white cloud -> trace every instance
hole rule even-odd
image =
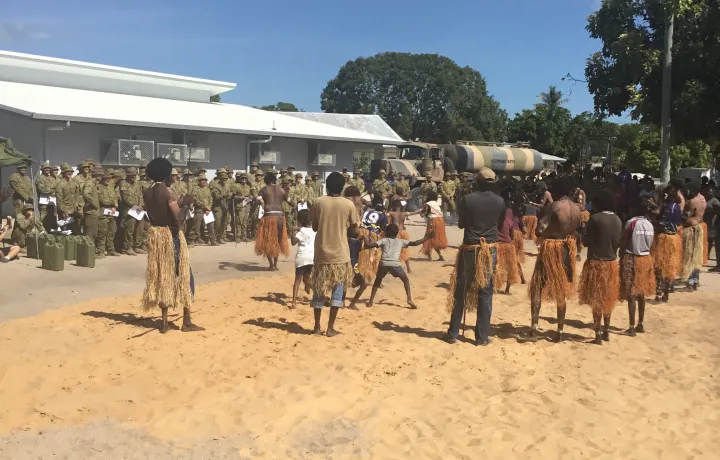
[[[41,30],[36,26],[22,22],[16,21],[9,22],[4,22],[0,23],[0,43],[5,43],[18,42],[32,40],[42,40],[50,38],[49,34]]]

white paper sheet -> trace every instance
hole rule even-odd
[[[208,212],[210,213],[205,214],[203,218],[204,219],[204,223],[207,224],[208,224],[216,221],[212,212]]]
[[[133,207],[128,211],[128,215],[129,215],[139,221],[141,221],[144,217],[146,213],[143,211],[138,207]]]
[[[186,215],[185,220],[192,220],[194,218],[194,214],[189,208],[186,212]]]
[[[401,204],[402,206],[406,206],[407,202],[408,201],[402,200],[401,199]]]
[[[258,215],[258,217],[259,219],[263,217],[264,213],[264,209],[261,205],[259,208]]]
[[[119,212],[117,210],[114,212],[110,209],[105,208],[103,211],[103,215],[106,216],[111,216],[115,217],[119,216]]]
[[[306,202],[304,203],[298,203],[297,206],[297,210],[299,211],[304,209],[305,210],[309,209],[308,208],[308,206]]]
[[[62,227],[63,226],[68,225],[74,222],[74,221],[73,217],[69,217],[65,220],[58,220],[57,223],[58,227]]]
[[[250,197],[246,197],[242,202],[242,207],[244,207],[252,201],[252,198]]]
[[[56,197],[45,194],[41,194],[38,199],[38,203],[41,205],[47,205],[51,203],[56,203]]]

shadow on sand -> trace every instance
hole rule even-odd
[[[81,315],[97,318],[107,319],[113,321],[113,324],[119,324],[121,323],[150,330],[131,337],[129,338],[135,338],[140,337],[154,330],[158,330],[162,325],[161,317],[140,317],[130,313],[113,313],[94,311],[90,311],[84,312]],[[169,326],[171,330],[180,330],[172,321],[182,318],[182,314],[168,315]]]
[[[247,320],[243,324],[269,329],[283,330],[289,333],[303,335],[312,335],[312,330],[303,328],[299,323],[293,322],[289,322],[284,318],[280,318],[279,322],[271,321],[266,321],[264,317],[259,317],[259,318]]]
[[[217,267],[221,270],[226,270],[230,268],[240,271],[247,272],[255,272],[268,271],[268,267],[266,265],[262,265],[254,263],[241,263],[223,262],[219,262]]]
[[[286,307],[288,306],[288,302],[289,296],[284,293],[274,293],[270,292],[265,296],[252,296],[251,299],[256,301],[263,302],[274,303]]]

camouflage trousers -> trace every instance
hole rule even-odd
[[[235,230],[236,242],[241,241],[247,241],[250,236],[250,214],[251,206],[248,205],[243,207],[237,207],[235,211],[236,221],[236,226]]]
[[[98,231],[96,239],[95,238],[96,252],[99,254],[106,252],[114,252],[115,248],[114,244],[117,227],[116,218],[111,216],[102,216],[99,220]]]

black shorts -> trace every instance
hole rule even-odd
[[[406,276],[403,268],[399,266],[380,266],[377,271],[376,282],[378,283],[383,280],[384,277],[389,274],[396,278]]]
[[[309,275],[311,274],[313,268],[313,264],[309,264],[301,267],[296,267],[295,272],[296,276],[300,276]]]

